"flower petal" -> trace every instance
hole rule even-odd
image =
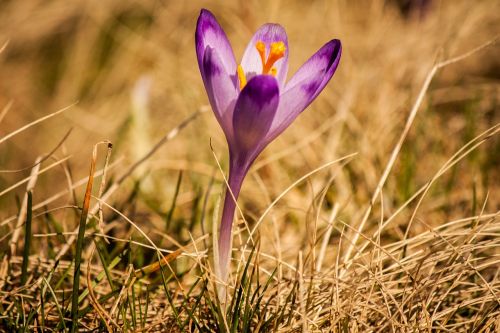
[[[242,154],[248,156],[249,160],[255,158],[255,156],[251,157],[255,148],[261,144],[265,137],[270,127],[279,104],[279,90],[278,83],[274,77],[269,75],[257,75],[250,80],[241,92],[236,103],[233,116],[233,123],[235,143],[236,147],[231,147],[236,155]]]
[[[226,72],[217,51],[210,47],[207,47],[203,59],[202,68],[205,75],[205,87],[214,113],[225,134],[228,141],[231,141],[233,132],[232,125],[232,116],[235,103],[239,92],[231,78]]]
[[[280,105],[275,117],[271,128],[267,136],[267,141],[270,142],[287,128],[293,121],[317,96],[322,91],[333,75],[339,63],[341,55],[341,42],[335,39],[327,43],[319,50],[305,63],[301,67],[286,85],[281,97]]]
[[[262,62],[259,54],[256,48],[256,43],[261,40],[266,46],[266,56],[269,55],[270,48],[270,44],[274,42],[284,42],[286,49],[284,57],[275,62],[274,66],[277,70],[276,80],[277,79],[281,88],[284,87],[288,68],[288,56],[289,52],[287,35],[285,30],[281,25],[268,23],[261,26],[253,36],[244,53],[241,64],[246,74],[248,79],[254,76],[262,73]]]
[[[200,69],[203,79],[205,79],[202,67],[204,54],[208,46],[217,50],[224,65],[225,71],[231,75],[234,75],[233,80],[236,85],[236,62],[232,48],[225,33],[217,21],[214,15],[209,11],[205,9],[202,9],[198,18],[195,36],[196,52]]]

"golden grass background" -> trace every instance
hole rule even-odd
[[[195,111],[209,108],[194,52],[194,31],[200,8],[210,8],[224,28],[239,59],[253,32],[264,22],[278,22],[287,29],[291,62],[289,76],[326,41],[336,37],[343,42],[343,54],[338,71],[319,97],[280,138],[270,145],[256,162],[243,187],[239,203],[251,228],[274,199],[297,179],[323,164],[356,152],[347,162],[334,164],[291,189],[267,215],[258,230],[264,268],[285,262],[282,274],[291,277],[296,274],[285,265],[296,267],[299,250],[304,252],[306,264],[313,265],[334,206],[339,208],[323,265],[332,271],[340,248],[345,251],[353,237],[353,230],[360,222],[425,79],[435,63],[464,53],[499,36],[499,1],[434,1],[425,13],[413,12],[405,16],[394,1],[82,1],[30,1],[0,3],[0,88],[0,138],[45,115],[73,104],[68,110],[11,138],[0,145],[0,191],[29,176],[30,170],[6,172],[34,165],[36,158],[53,150],[71,127],[72,133],[42,167],[69,155],[65,168],[56,167],[39,176],[33,194],[34,205],[87,176],[92,149],[97,142],[107,139],[113,143],[112,161],[118,161],[109,171],[110,181],[146,152],[162,136]],[[498,43],[440,70],[431,84],[394,167],[373,209],[364,232],[369,237],[377,230],[378,224],[396,212],[416,191],[430,181],[451,156],[479,134],[499,124],[500,62]],[[215,184],[208,197],[207,230],[211,230],[213,210],[225,186],[210,147],[210,142],[225,171],[227,167],[226,141],[211,111],[202,113],[146,162],[108,201],[122,211],[163,247],[174,250],[203,234],[199,225],[190,226],[192,211],[214,176]],[[483,214],[494,219],[486,258],[498,259],[498,211],[500,207],[499,142],[497,127],[486,141],[437,179],[421,203],[409,232],[410,239],[448,222]],[[0,219],[3,232],[1,251],[6,254],[8,242],[26,185],[22,185],[0,197]],[[398,214],[382,232],[380,244],[390,245],[402,240],[415,207],[416,199]],[[134,115],[131,97],[138,80],[146,75],[151,81],[148,112]],[[83,186],[41,208],[38,212],[66,205],[80,205],[85,191]],[[111,235],[121,238],[139,237],[127,223],[109,220]],[[172,229],[165,234],[165,215],[172,205],[179,169],[184,172],[173,216]],[[68,233],[78,225],[69,208],[53,212]],[[45,237],[35,238],[43,262],[49,246]],[[34,223],[34,234],[47,233],[42,223]],[[243,232],[235,239],[235,248],[249,236]],[[142,184],[134,197],[134,179]],[[100,150],[98,162],[101,166],[106,152]],[[499,298],[498,283],[492,292]],[[489,274],[497,275],[493,265]]]

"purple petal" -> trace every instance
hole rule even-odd
[[[279,104],[279,90],[278,83],[274,77],[269,75],[259,75],[252,78],[247,84],[241,92],[236,103],[233,116],[233,125],[235,145],[232,149],[236,155],[251,153],[247,156],[252,156],[252,152],[263,141],[270,127]]]
[[[225,134],[228,141],[232,141],[232,115],[235,103],[239,92],[231,78],[226,72],[223,64],[217,52],[210,47],[207,47],[203,59],[202,67],[205,74],[205,87],[214,113]]]
[[[293,121],[317,96],[322,91],[333,75],[339,63],[341,55],[341,42],[335,39],[327,43],[310,58],[297,72],[286,85],[285,89],[280,98],[280,105],[275,117],[271,128],[267,136],[267,142],[271,141],[288,127]]]
[[[280,88],[284,86],[288,69],[288,56],[289,52],[288,45],[288,41],[285,29],[281,25],[275,24],[263,24],[253,36],[244,53],[241,64],[246,74],[248,79],[254,76],[262,73],[262,62],[259,54],[256,48],[256,43],[261,40],[266,46],[266,58],[269,54],[270,48],[270,44],[274,42],[284,42],[286,49],[284,57],[277,61],[274,66],[277,70],[276,80],[277,78]]]
[[[205,75],[202,67],[204,54],[208,46],[217,50],[224,65],[225,71],[231,75],[236,75],[236,62],[232,48],[225,33],[212,13],[206,9],[202,9],[198,18],[195,36],[196,51],[198,62],[203,79],[205,79]],[[233,77],[235,83],[237,78]]]

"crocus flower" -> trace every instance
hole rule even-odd
[[[230,262],[232,235],[232,226],[237,199],[244,179],[252,163],[265,147],[287,128],[294,120],[320,93],[332,77],[338,65],[341,54],[341,42],[335,38],[321,47],[286,83],[289,51],[286,32],[283,27],[277,24],[265,24],[257,30],[244,52],[241,63],[237,64],[232,48],[226,35],[214,16],[210,11],[203,9],[198,19],[195,36],[196,50],[199,67],[212,109],[225,135],[228,144],[230,166],[228,182],[230,190],[226,191],[219,233],[218,250],[219,255],[218,268],[221,280],[226,281]]]

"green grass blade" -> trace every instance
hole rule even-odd
[[[165,231],[168,232],[170,228],[170,225],[173,215],[176,205],[177,199],[179,192],[183,174],[182,170],[181,170],[178,177],[175,190],[174,196],[172,200],[171,206],[168,212],[166,219],[166,227]]]
[[[236,301],[234,303],[234,308],[230,307],[231,311],[233,314],[231,318],[231,333],[237,333],[238,325],[240,320],[240,316],[242,305],[242,301],[246,297],[248,297],[248,293],[245,297],[244,290],[247,289],[247,284],[251,284],[251,278],[247,279],[248,268],[249,268],[255,250],[255,246],[251,252],[243,270],[241,280],[240,278],[239,286],[235,290],[235,294],[237,289]],[[252,270],[252,276],[255,271],[256,270]]]
[[[87,217],[88,219],[88,214],[92,189],[96,157],[96,148],[94,147],[93,157],[91,161],[89,176],[88,180],[79,224],[79,228],[77,238],[75,257],[74,261],[75,263],[73,281],[72,299],[71,316],[72,320],[71,327],[71,333],[77,332],[78,326],[79,283],[80,278],[81,262],[85,232]]]
[[[21,285],[25,285],[27,279],[28,273],[27,275],[29,260],[29,255],[31,246],[32,236],[32,190],[27,192],[28,197],[27,204],[27,214],[25,226],[25,240],[23,254],[22,270],[21,277]]]

